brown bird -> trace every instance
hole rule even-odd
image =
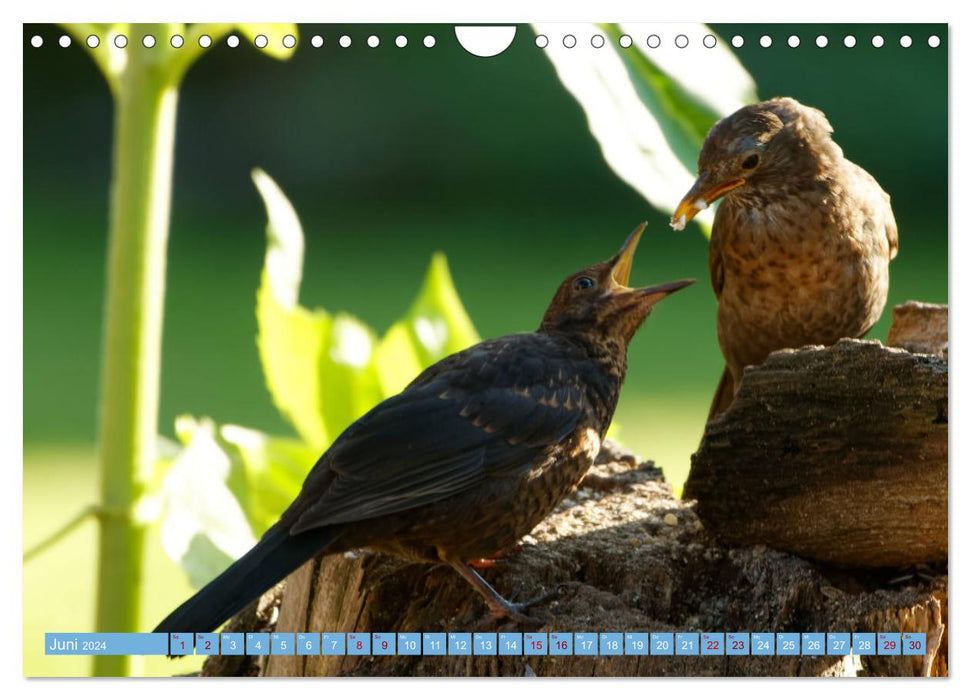
[[[727,365],[711,406],[709,419],[729,407],[746,366],[760,364],[772,351],[812,344],[830,345],[845,337],[857,338],[866,334],[879,318],[887,300],[890,262],[898,252],[898,232],[888,196],[870,174],[844,157],[841,148],[830,138],[833,130],[823,113],[789,98],[776,98],[741,108],[712,126],[699,155],[697,180],[676,209],[670,225],[679,231],[700,210],[723,197],[714,218],[709,255],[710,277],[718,303],[717,321],[718,339]]]
[[[346,429],[313,467],[294,502],[251,550],[161,622],[155,632],[209,632],[313,556],[368,548],[416,561],[448,564],[473,586],[494,616],[536,622],[523,611],[532,603],[513,604],[499,595],[468,563],[506,549],[532,530],[579,482],[593,463],[613,415],[626,371],[628,342],[659,300],[695,281],[688,280],[635,289],[626,286],[643,224],[632,233],[616,256],[570,276],[560,285],[536,332],[512,335],[483,342],[431,365],[399,394],[384,401]]]

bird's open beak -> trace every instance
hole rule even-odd
[[[670,225],[675,230],[683,230],[688,222],[692,220],[696,215],[725,194],[745,183],[744,178],[734,178],[712,186],[708,183],[706,174],[702,173],[688,192],[683,198],[676,209],[671,219]]]
[[[611,276],[614,283],[613,293],[619,295],[629,295],[636,298],[638,306],[643,305],[651,307],[659,301],[670,294],[694,283],[695,279],[688,279],[670,282],[643,288],[629,288],[628,284],[633,262],[635,250],[647,224],[644,222],[634,229],[617,254],[611,268]]]
[[[638,243],[647,225],[647,222],[641,222],[632,232],[628,237],[617,254],[611,268],[611,277],[616,286],[622,289],[627,289],[634,256]]]

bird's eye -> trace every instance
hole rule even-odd
[[[743,160],[742,165],[742,169],[753,169],[758,165],[759,161],[759,156],[756,154],[751,154]]]
[[[574,289],[579,291],[589,289],[595,287],[595,281],[591,278],[586,276],[582,276],[575,279],[573,283]]]

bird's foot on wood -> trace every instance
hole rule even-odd
[[[488,604],[492,620],[510,619],[525,624],[539,626],[545,625],[547,621],[545,619],[529,615],[525,611],[534,606],[540,605],[561,593],[562,586],[558,585],[553,588],[530,600],[520,603],[513,603],[497,595],[495,599],[489,600]]]

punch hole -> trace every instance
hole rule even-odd
[[[601,35],[597,34],[591,37],[591,45],[595,48],[602,48],[605,44],[605,38]]]
[[[209,48],[212,44],[212,40],[210,36],[206,34],[202,34],[199,39],[199,43],[200,47],[205,48]]]
[[[170,44],[172,47],[177,49],[182,47],[184,44],[184,38],[178,34],[174,34],[170,40]]]
[[[717,40],[715,36],[710,33],[703,38],[702,42],[705,47],[710,49],[715,47],[717,43]]]
[[[324,42],[322,37],[319,35],[314,35],[311,39],[311,44],[314,48],[318,48],[322,47]]]
[[[257,48],[262,49],[266,48],[269,42],[267,37],[262,34],[258,34],[254,39],[254,43]]]
[[[117,48],[122,49],[126,47],[128,42],[126,35],[119,34],[114,37],[113,43]]]
[[[648,47],[653,49],[659,47],[661,43],[660,36],[652,34],[647,37],[646,43]]]
[[[96,48],[99,46],[100,42],[99,38],[95,35],[91,34],[86,39],[86,45],[90,48]]]
[[[423,45],[427,48],[433,48],[436,44],[436,38],[432,35],[426,35],[423,40]]]
[[[734,48],[741,48],[744,44],[744,39],[741,35],[736,35],[731,38],[731,43]]]
[[[231,48],[236,48],[240,45],[240,40],[238,36],[234,35],[230,35],[226,41],[227,45]]]
[[[60,47],[65,48],[69,47],[71,44],[71,38],[67,35],[63,35],[59,38],[59,42]]]
[[[766,48],[771,47],[772,43],[772,39],[769,35],[764,35],[760,37],[759,43],[761,47]]]
[[[156,38],[152,35],[144,35],[142,38],[142,45],[146,48],[153,48],[156,43]]]
[[[856,40],[855,36],[851,35],[844,36],[844,46],[848,48],[853,48],[856,44]]]
[[[618,40],[618,44],[623,48],[630,48],[633,43],[633,39],[629,35],[625,34],[620,36]]]
[[[577,41],[574,35],[569,34],[563,37],[563,45],[567,48],[572,48],[576,46]]]
[[[456,39],[465,51],[475,56],[485,58],[496,56],[505,51],[512,43],[515,38],[517,28],[511,24],[504,26],[454,26],[454,32]],[[434,37],[432,37],[432,44],[428,48],[434,47]]]
[[[549,42],[547,36],[541,34],[536,36],[535,41],[535,46],[538,48],[543,49],[547,47]]]
[[[351,46],[352,42],[351,37],[347,35],[342,35],[339,39],[339,45],[343,48],[347,48]]]
[[[43,39],[40,35],[35,35],[31,37],[30,42],[31,46],[35,48],[40,48],[43,44]]]
[[[296,45],[297,41],[295,36],[288,34],[283,37],[282,42],[283,46],[288,49],[293,49]]]
[[[676,47],[681,48],[686,48],[689,43],[688,37],[684,34],[680,34],[675,37],[674,43]]]
[[[903,35],[900,39],[900,46],[904,48],[909,48],[912,44],[912,38],[908,35]]]
[[[818,48],[825,48],[828,44],[828,38],[824,35],[820,35],[816,37],[815,43]]]
[[[403,48],[407,46],[408,40],[406,36],[402,35],[398,35],[395,40],[395,45],[399,48]]]
[[[370,35],[367,40],[367,45],[371,48],[377,48],[380,44],[380,39],[375,35]]]
[[[787,43],[790,48],[797,48],[801,42],[800,38],[796,35],[790,35],[787,40]]]
[[[880,35],[876,35],[871,38],[871,43],[874,48],[880,48],[884,46],[884,38]]]
[[[941,43],[941,39],[936,35],[931,35],[928,39],[928,43],[929,47],[934,48],[938,48]]]

